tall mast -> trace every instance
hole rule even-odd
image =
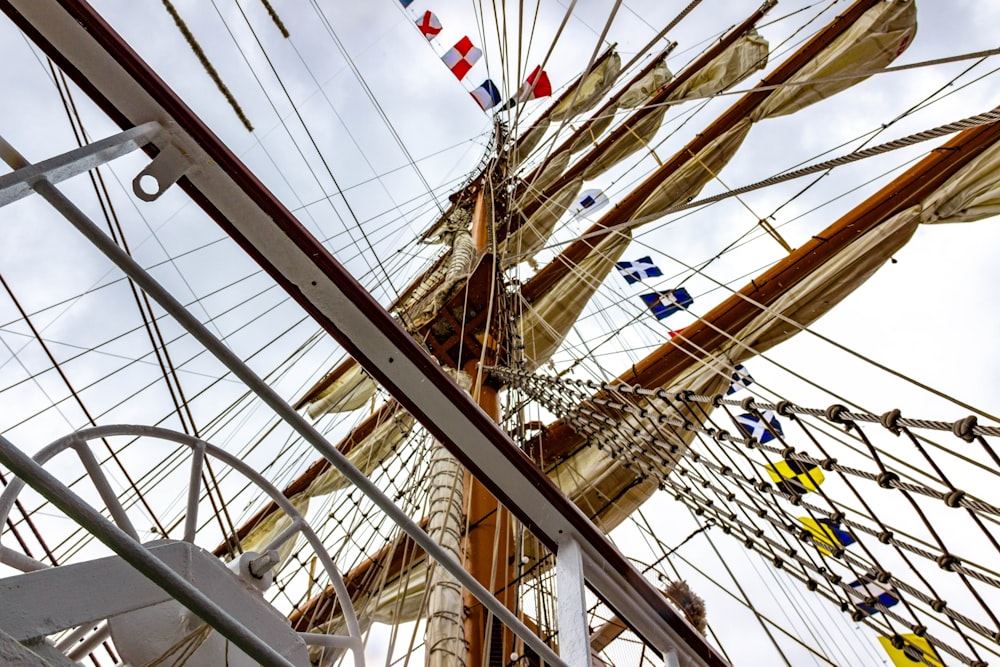
[[[464,481],[468,530],[464,542],[464,557],[466,569],[489,590],[493,591],[508,609],[515,609],[515,588],[509,583],[514,581],[514,543],[509,514],[490,492],[470,473],[466,472]],[[468,665],[505,665],[513,647],[513,635],[496,621],[491,621],[489,613],[475,597],[466,590],[464,597],[468,615],[465,622],[466,640],[468,648]],[[490,189],[485,181],[476,198],[471,231],[477,253],[483,256],[482,262],[492,262],[491,246],[493,197],[486,198]],[[480,358],[469,358],[463,365],[463,369],[472,379],[472,397],[493,420],[500,422],[498,388],[480,368]],[[496,271],[491,273],[494,282],[466,292],[470,302],[487,307],[497,279]],[[488,323],[483,333],[483,357],[489,366],[497,356],[495,328]],[[494,322],[500,315],[494,312]]]

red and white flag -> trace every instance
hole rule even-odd
[[[473,66],[482,57],[482,51],[474,46],[469,38],[465,36],[441,58],[446,65],[459,80],[463,79]]]
[[[423,35],[430,41],[442,31],[442,25],[436,15],[430,11],[425,11],[422,17],[416,21],[416,25]]]
[[[552,88],[547,74],[541,70],[540,66],[536,66],[525,82],[519,90],[517,97],[518,102],[521,103],[534,99],[552,95]]]

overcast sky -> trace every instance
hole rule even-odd
[[[258,3],[177,1],[178,9],[255,127],[243,129],[156,1],[101,0],[93,3],[175,90],[384,304],[410,280],[434,251],[411,242],[447,203],[447,196],[481,157],[493,124],[466,92],[490,76],[508,96],[543,57],[553,86],[561,89],[589,61],[613,3],[581,0],[548,55],[569,2],[547,2],[523,22],[512,12],[498,30],[492,5],[456,0],[416,0],[408,11],[395,1],[298,3],[271,0],[292,35],[283,40]],[[994,292],[1000,283],[1000,228],[993,220],[922,228],[891,263],[813,328],[858,356],[804,333],[750,366],[764,395],[822,408],[843,396],[877,414],[899,406],[904,414],[951,421],[970,412],[881,369],[858,354],[991,414],[1000,414],[998,323]],[[0,211],[0,271],[53,348],[99,419],[154,422],[164,417],[165,389],[155,386],[120,404],[121,398],[158,377],[126,287],[116,272],[41,202],[26,199]],[[316,330],[195,207],[174,191],[153,205],[138,207],[125,192],[146,158],[135,154],[116,163],[108,182],[134,254],[217,331],[261,373],[268,373]],[[881,75],[793,116],[761,122],[706,195],[759,180],[789,167],[849,152],[885,124],[875,144],[978,113],[997,105],[994,57],[963,75],[975,60]],[[898,167],[926,152],[925,146],[839,169],[799,197],[804,179],[653,224],[639,235],[625,259],[651,254],[667,276],[652,287],[665,288],[768,216],[795,248],[900,172]],[[0,294],[0,431],[29,450],[86,422],[57,375],[42,372],[49,364],[7,294]],[[0,133],[34,162],[75,146],[47,67],[7,20],[0,22],[0,91]],[[609,380],[665,339],[666,328],[645,315],[637,291],[611,275],[568,343],[599,346],[599,363],[584,364],[580,374]],[[1000,5],[987,2],[922,0],[917,37],[898,65],[995,48]],[[725,95],[693,113],[698,101],[673,110],[653,144],[657,155],[643,154],[586,187],[602,187],[614,202],[736,99]],[[783,254],[777,243],[758,234],[689,283],[697,303],[665,324],[681,328]],[[776,654],[760,636],[759,624],[727,595],[688,570],[735,664],[775,664]],[[676,72],[756,6],[744,0],[706,0],[668,36],[679,43],[669,65]],[[848,4],[783,0],[760,25],[773,49],[771,67]],[[687,2],[626,0],[608,32],[626,62]],[[796,618],[784,598],[766,599],[775,582],[737,546],[716,535],[751,594],[775,617]],[[340,352],[325,338],[275,383],[290,399],[323,373]],[[208,387],[221,369],[185,338],[173,345],[191,396]],[[660,497],[649,511],[661,540],[675,545],[695,527],[681,507]],[[465,34],[487,54],[462,83],[439,62],[439,55]],[[196,400],[196,414],[212,416],[242,391],[228,380]],[[879,660],[873,631],[839,636],[844,620],[828,621],[837,627],[822,643],[859,642],[867,660]],[[77,93],[92,140],[118,131]],[[445,25],[440,37],[429,45],[411,24],[427,8]],[[302,449],[273,464],[279,482],[303,469],[312,454]],[[65,186],[92,215],[100,214],[87,181],[79,178]],[[701,536],[678,552],[698,564],[718,561]],[[785,642],[792,664],[810,664],[810,658]],[[568,239],[586,223],[565,223],[556,239]],[[353,416],[327,425],[337,434],[355,422]],[[902,113],[924,103],[943,87],[934,102],[898,121]],[[181,334],[175,324],[163,322],[167,338]],[[534,101],[525,106],[529,117],[546,106]],[[621,535],[622,543],[641,551],[633,535]],[[843,618],[832,606],[817,618]],[[568,351],[556,357],[557,365],[571,363]],[[247,418],[246,433],[264,420]],[[614,339],[607,334],[633,321]],[[258,353],[263,339],[277,338]]]

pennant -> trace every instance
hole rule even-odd
[[[583,213],[590,214],[607,205],[609,201],[606,195],[599,189],[588,189],[581,193],[576,206],[573,217],[578,219]]]
[[[688,293],[684,287],[664,292],[657,292],[641,295],[641,298],[654,314],[659,321],[680,310],[685,309],[693,303],[693,299]]]
[[[477,88],[470,93],[483,110],[485,111],[499,104],[502,99],[499,91],[491,79],[487,79]]]
[[[782,461],[774,464],[769,464],[765,467],[770,477],[780,491],[790,496],[802,495],[816,490],[825,480],[823,473],[816,465],[804,463],[794,459],[787,458]]]
[[[422,17],[416,21],[416,25],[423,35],[430,41],[442,31],[442,25],[436,15],[430,11],[425,11]]]
[[[829,519],[821,518],[817,520],[807,517],[797,517],[813,538],[813,542],[822,553],[829,556],[842,548],[854,543],[855,539],[848,532],[844,530],[836,523]]]
[[[899,602],[896,592],[891,586],[880,583],[871,574],[867,574],[849,585],[854,588],[862,595],[864,601],[859,601],[854,597],[853,604],[866,616],[872,616],[880,610],[874,604],[880,604],[885,608],[891,607]]]
[[[742,364],[735,365],[731,380],[731,384],[725,395],[730,395],[740,390],[748,387],[754,382],[748,371]]]
[[[413,0],[400,0],[401,3],[404,8],[407,8],[412,4]]]
[[[747,413],[739,415],[735,420],[737,427],[745,438],[754,439],[761,443],[765,443],[775,439],[775,434],[782,436],[784,435],[779,422],[773,412],[769,411],[764,411],[761,415],[770,427],[770,432],[762,420],[755,416]]]
[[[482,51],[474,46],[469,38],[465,36],[454,45],[449,51],[445,53],[442,59],[456,77],[461,81],[469,71],[482,56]]]
[[[927,640],[914,634],[896,635],[901,640],[902,648],[896,648],[892,638],[882,636],[878,637],[879,640],[895,667],[914,667],[914,665],[925,665],[931,667],[944,667],[944,663],[940,659],[937,653]]]
[[[684,330],[684,328],[679,328],[681,329],[673,330],[669,330],[668,333],[670,339],[672,339],[681,334]]]
[[[512,97],[508,103],[507,108],[512,108],[518,104],[526,102],[531,100],[552,95],[552,88],[547,73],[541,70],[541,66],[537,66],[527,78],[520,88],[516,96]]]
[[[624,278],[628,284],[633,284],[645,278],[663,276],[662,271],[654,265],[651,257],[647,256],[634,261],[627,261],[617,262],[615,265],[619,272]]]

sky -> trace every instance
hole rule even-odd
[[[521,22],[514,7],[450,0],[417,0],[406,10],[393,1],[308,3],[272,2],[292,37],[283,39],[258,2],[174,3],[255,127],[252,133],[241,126],[157,2],[94,2],[128,41],[384,305],[437,251],[411,242],[447,203],[447,196],[480,159],[493,124],[467,94],[488,76],[510,95],[524,75],[543,60],[555,88],[566,85],[593,54],[613,3],[579,0],[554,46],[554,37],[571,2],[528,4]],[[996,219],[921,228],[903,251],[854,294],[812,328],[841,345],[838,349],[805,332],[750,367],[765,393],[822,408],[843,396],[876,414],[899,406],[905,414],[952,421],[970,410],[915,386],[908,377],[989,414],[1000,414],[994,295],[1000,272],[994,251],[1000,241]],[[116,272],[41,202],[29,198],[0,210],[0,271],[98,420],[179,423],[163,406],[167,400],[129,291]],[[141,207],[127,193],[130,180],[145,164],[143,155],[118,160],[106,178],[134,256],[263,375],[282,368],[271,380],[292,399],[331,366],[340,353],[211,223],[176,191]],[[963,75],[973,60],[880,75],[791,117],[762,121],[705,196],[752,182],[800,164],[847,153],[884,126],[873,142],[885,141],[991,109],[995,104],[995,56]],[[794,248],[825,227],[927,150],[919,147],[836,170],[797,198],[803,179],[654,223],[640,233],[625,257],[652,254],[667,276],[650,287],[667,288],[767,215]],[[30,451],[86,422],[6,293],[0,295],[0,432]],[[34,162],[76,146],[43,58],[3,19],[0,133]],[[665,339],[666,328],[645,315],[635,292],[611,275],[567,343],[603,341],[597,361],[582,365],[581,376],[608,380]],[[919,2],[917,37],[899,65],[993,49],[1000,8],[991,2]],[[783,254],[778,244],[758,233],[688,283],[697,305],[666,324],[681,328]],[[603,187],[613,202],[737,98],[729,95],[672,111],[654,143],[656,156],[645,153],[588,187]],[[216,381],[222,369],[166,318],[161,323],[198,422],[207,422],[243,392],[232,379]],[[755,6],[751,2],[705,0],[668,36],[679,43],[669,62],[675,72]],[[767,641],[741,641],[760,626],[722,591],[687,571],[707,599],[735,664],[767,664],[777,659]],[[761,31],[775,50],[771,66],[847,4],[783,0],[762,23]],[[607,34],[626,61],[687,3],[630,0],[623,3]],[[281,482],[291,478],[312,460],[311,451],[290,447],[286,432],[245,454]],[[438,57],[465,34],[487,53],[462,83],[451,76]],[[653,528],[666,544],[677,544],[695,528],[679,506],[657,498]],[[754,599],[767,599],[770,577],[753,573],[763,565],[716,537]],[[269,417],[251,405],[237,426],[218,429],[226,445],[238,449],[258,437]],[[92,140],[118,131],[76,91],[76,99]],[[427,44],[411,23],[428,8],[445,24],[440,38]],[[101,211],[83,177],[63,186],[96,218]],[[696,538],[678,553],[695,563],[717,561],[707,540]],[[336,438],[361,416],[353,415],[322,424]],[[877,665],[872,632],[846,639],[866,643],[863,655]],[[625,530],[616,540],[640,553],[640,537]],[[583,223],[565,222],[555,240],[570,239]],[[778,598],[767,602],[769,612],[796,617]],[[534,101],[523,109],[529,119],[546,107]],[[571,363],[572,349],[555,358],[557,369]],[[786,644],[793,664],[812,664]],[[757,73],[736,88],[743,91],[760,77]],[[498,28],[494,17],[504,11],[508,21]]]

